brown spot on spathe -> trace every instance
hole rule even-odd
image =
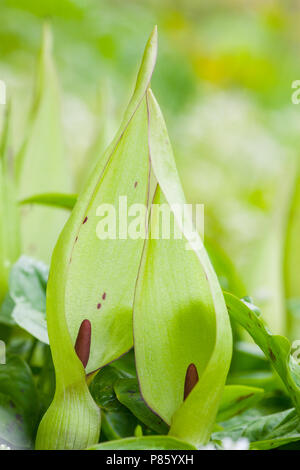
[[[85,368],[88,362],[90,353],[91,337],[91,324],[89,320],[85,319],[86,320],[83,320],[80,326],[75,345],[75,350],[78,357],[81,361]]]
[[[195,364],[192,363],[188,366],[185,378],[184,391],[184,400],[186,399],[199,380],[197,369],[195,365]]]
[[[271,348],[268,348],[269,353],[272,361],[274,362],[276,361],[276,357],[274,353]]]

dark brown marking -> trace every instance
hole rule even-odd
[[[185,378],[184,391],[184,400],[186,399],[199,380],[198,374],[196,366],[192,363],[188,366]]]
[[[254,393],[250,393],[250,394],[238,397],[236,401],[239,402],[251,397],[252,395],[253,397]]]
[[[97,309],[100,309],[101,307],[101,303],[98,303],[97,305]]]
[[[87,222],[88,218],[87,215],[83,221],[83,225],[84,224]]]
[[[269,350],[269,353],[272,361],[276,361],[276,357],[271,348],[267,349]]]
[[[91,335],[91,324],[89,320],[85,319],[86,320],[83,320],[80,326],[78,334],[75,345],[75,350],[78,357],[81,361],[85,368],[88,362],[90,353]]]
[[[134,188],[136,188],[138,184],[137,180],[134,184]]]
[[[104,292],[102,296],[102,299],[105,300],[106,298],[106,292]]]
[[[75,240],[75,244],[77,242],[78,238],[78,236],[76,236]]]

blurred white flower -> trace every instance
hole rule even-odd
[[[204,446],[199,448],[199,450],[217,450],[215,446],[211,443],[208,444]]]
[[[236,441],[234,441],[229,437],[227,437],[222,440],[221,445],[221,446],[217,448],[213,443],[208,443],[208,444],[204,446],[199,448],[199,450],[249,450],[249,442],[247,438],[241,438]]]
[[[10,450],[12,449],[8,446],[4,444],[0,444],[0,450]]]
[[[223,450],[249,450],[249,443],[248,439],[244,438],[241,438],[236,441],[233,441],[231,438],[227,437],[222,440],[222,444]]]

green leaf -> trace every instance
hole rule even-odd
[[[4,325],[10,326],[14,326],[15,322],[13,318],[12,317],[12,312],[14,308],[15,304],[9,293],[7,293],[2,304],[0,308],[0,323]]]
[[[257,440],[251,443],[250,448],[251,449],[265,450],[279,447],[280,446],[288,444],[288,443],[300,441],[300,418],[294,410],[288,410],[285,412],[283,412],[284,419],[271,430],[268,434],[264,436],[264,439]]]
[[[54,400],[39,426],[37,448],[83,448],[98,440],[100,422],[98,409],[92,400],[85,382],[85,372],[82,365],[75,352],[74,346],[80,325],[84,319],[88,318],[92,327],[92,336],[90,356],[86,371],[90,373],[119,357],[132,347],[132,308],[134,289],[144,240],[121,239],[111,240],[100,240],[97,235],[97,228],[99,221],[97,210],[100,204],[107,203],[118,206],[119,196],[127,195],[127,204],[147,202],[147,184],[149,176],[149,168],[147,138],[147,114],[145,94],[150,81],[156,58],[157,42],[155,28],[147,44],[133,96],[130,102],[118,133],[92,174],[84,190],[80,195],[72,213],[56,245],[52,258],[47,293],[47,315],[48,331],[55,369],[57,386]],[[64,419],[59,418],[64,409]],[[82,423],[82,415],[86,419]]]
[[[240,300],[231,294],[224,293],[225,299],[230,316],[243,326],[248,332],[256,343],[264,353],[282,380],[299,414],[300,412],[300,367],[291,355],[291,347],[288,339],[283,336],[273,335],[266,327],[262,319],[257,313],[251,304]]]
[[[28,366],[20,358],[16,357],[10,357],[5,365],[0,365],[0,443],[2,441],[12,448],[32,448],[34,441],[34,435],[39,415],[39,402],[35,386],[31,372]]]
[[[262,399],[264,394],[264,389],[240,385],[228,385],[225,386],[217,416],[217,421],[221,422],[233,417],[234,416],[243,412],[249,408],[255,405]]]
[[[89,448],[88,450],[196,450],[196,448],[192,445],[175,438],[167,436],[144,436],[142,437],[136,437],[114,441],[101,443]]]
[[[10,278],[9,289],[12,309],[11,314],[11,319],[22,328],[41,341],[47,344],[49,343],[47,331],[46,318],[46,287],[48,276],[48,268],[44,263],[36,261],[23,255],[14,265],[11,271]]]
[[[58,208],[64,209],[71,210],[73,209],[76,203],[77,199],[77,194],[51,193],[41,193],[43,194],[38,194],[25,198],[18,202],[22,205],[36,204],[48,206],[52,206]]]
[[[252,412],[241,417],[237,417],[223,423],[224,430],[214,433],[212,437],[215,440],[221,440],[227,437],[231,437],[234,441],[242,437],[247,438],[250,442],[250,449],[265,450],[275,448],[288,443],[300,440],[300,424],[299,417],[294,408],[280,412],[265,416],[260,416]]]
[[[26,136],[21,149],[17,157],[17,167],[18,199],[25,199],[34,194],[53,192],[66,192],[71,191],[71,179],[65,152],[62,130],[60,110],[59,90],[56,73],[52,57],[52,39],[49,26],[45,24],[43,39],[43,43],[39,61],[36,92]],[[49,262],[51,254],[60,232],[69,214],[69,212],[57,211],[50,207],[40,207],[36,205],[30,205],[22,208],[22,241],[24,253]]]
[[[149,121],[149,144],[151,165],[159,186],[154,199],[154,204],[168,204],[178,227],[184,236],[180,240],[173,239],[167,240],[151,238],[151,232],[145,246],[137,284],[134,306],[134,329],[136,364],[142,396],[149,407],[167,423],[171,425],[170,434],[198,445],[208,442],[215,419],[231,359],[231,329],[221,289],[214,271],[200,239],[196,235],[197,247],[189,228],[191,224],[184,217],[183,211],[185,200],[178,176],[165,124],[157,102],[149,89],[147,96],[147,102]],[[188,367],[193,362],[198,369],[199,381],[185,401],[183,402],[185,376]]]
[[[154,431],[159,434],[167,434],[170,428],[156,415],[148,408],[143,399],[140,393],[139,389],[139,385],[136,379],[120,379],[114,384],[114,388],[118,401],[128,408],[138,419],[148,427]]]
[[[125,407],[119,404],[119,407],[117,411],[101,411],[102,423],[102,430],[108,440],[115,440],[127,437],[130,437],[134,435],[134,432],[139,422],[135,416]]]
[[[123,406],[122,402],[116,394],[115,387],[119,381],[123,381],[127,382],[129,374],[114,367],[115,362],[112,366],[107,366],[100,370],[93,380],[90,386],[90,391],[93,398],[102,411],[102,430],[108,440],[119,439],[125,437],[133,436],[136,426],[139,425],[142,420],[138,421],[139,416],[131,413],[130,407]]]
[[[95,378],[93,380],[90,386],[91,395],[95,401],[100,407],[106,411],[115,411],[120,408],[120,404],[116,396],[114,388],[114,384],[121,378],[127,378],[127,375],[110,366],[106,366],[106,367],[99,371]]]

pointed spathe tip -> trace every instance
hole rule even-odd
[[[150,44],[156,48],[154,49],[157,49],[158,35],[157,25],[155,25],[150,35],[148,42],[148,44]]]
[[[46,19],[43,25],[43,47],[44,51],[52,52],[53,43],[53,40],[51,26],[50,21],[47,19]]]

